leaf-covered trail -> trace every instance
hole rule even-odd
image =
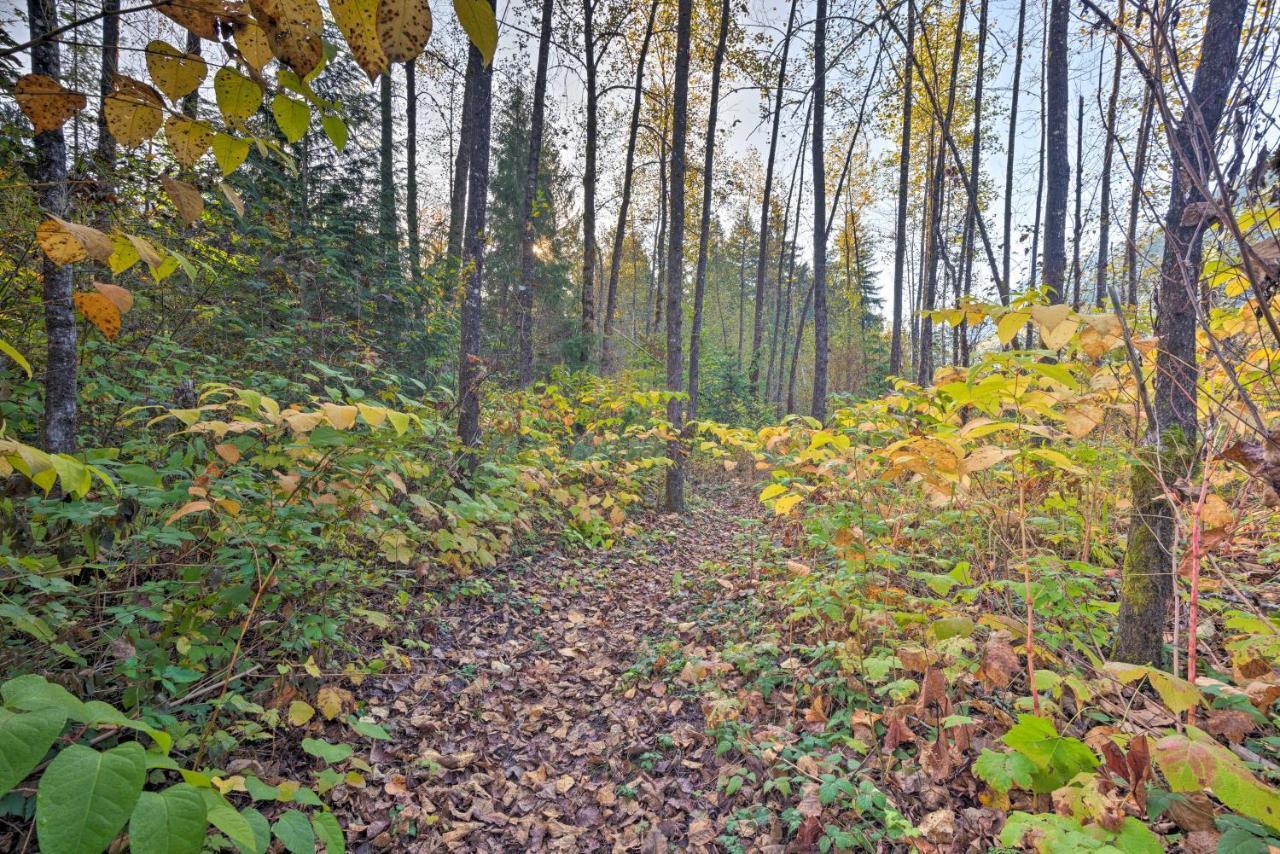
[[[464,596],[448,602],[423,640],[429,645],[412,674],[367,684],[362,693],[394,736],[371,755],[374,774],[365,790],[353,790],[344,821],[357,850],[700,850],[714,843],[717,763],[698,703],[671,689],[701,678],[700,654],[715,647],[714,632],[698,616],[751,592],[715,576],[714,567],[734,561],[745,548],[743,521],[758,512],[758,503],[727,492],[696,503],[687,517],[656,515],[641,520],[639,532],[609,551],[562,550],[554,545],[498,568]],[[682,681],[664,650],[693,670]]]

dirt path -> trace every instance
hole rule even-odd
[[[700,654],[716,645],[715,632],[699,616],[751,591],[717,578],[715,567],[738,559],[744,548],[742,520],[757,512],[758,504],[726,495],[696,500],[688,517],[653,516],[641,521],[640,531],[610,552],[567,552],[553,546],[501,567],[444,606],[416,673],[364,689],[365,699],[385,717],[394,739],[373,752],[368,786],[352,793],[345,819],[355,850],[575,851],[705,849],[714,842],[718,768],[696,697],[672,666],[697,668]]]

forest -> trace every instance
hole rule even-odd
[[[1280,24],[1274,3],[1222,0],[13,0],[0,8],[0,851],[54,854],[397,851],[876,852],[1280,852]]]

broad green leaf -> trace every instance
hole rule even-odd
[[[973,765],[973,773],[988,784],[994,790],[1004,793],[1015,787],[1030,790],[1032,786],[1032,777],[1036,769],[1030,760],[1018,752],[1004,752],[984,749]]]
[[[211,145],[215,159],[224,177],[235,171],[246,159],[250,149],[249,141],[221,133],[215,133]]]
[[[240,126],[258,111],[262,100],[262,89],[258,84],[229,66],[223,66],[215,75],[214,82],[215,98],[218,106],[227,124],[233,127]],[[215,157],[217,153],[217,136],[214,137]]]
[[[1033,790],[1040,793],[1050,792],[1066,783],[1079,773],[1091,771],[1100,763],[1091,748],[1077,738],[1060,736],[1050,720],[1032,715],[1019,715],[1018,723],[1003,736],[1004,743],[1029,759],[1038,769],[1033,780]]]
[[[48,709],[26,713],[16,713],[0,708],[0,796],[6,793],[29,774],[43,758],[64,727],[67,717],[57,709]]]
[[[1103,670],[1118,681],[1126,684],[1146,677],[1169,709],[1177,715],[1205,702],[1204,694],[1196,686],[1184,679],[1153,667],[1117,662],[1109,662],[1103,666]]]
[[[126,742],[103,753],[77,743],[62,750],[42,774],[37,792],[36,830],[41,850],[61,854],[96,854],[105,848],[128,821],[141,792],[145,776],[145,752],[138,742]]]
[[[337,819],[332,813],[322,812],[313,815],[311,821],[316,835],[324,847],[326,854],[340,854],[345,851],[345,837]]]
[[[246,807],[239,812],[251,829],[254,837],[254,847],[247,850],[252,854],[265,854],[271,844],[271,830],[269,822],[258,810],[251,807]]]
[[[301,743],[302,749],[308,754],[319,758],[329,764],[335,764],[344,760],[351,756],[355,750],[348,744],[332,744],[326,741],[306,737]]]
[[[47,681],[44,677],[32,674],[12,678],[0,686],[0,696],[10,708],[26,711],[59,710],[66,718],[80,722],[87,722],[88,714],[85,708],[85,704],[61,686]]]
[[[220,831],[243,851],[252,854],[261,850],[257,844],[256,836],[249,820],[239,812],[220,794],[210,789],[198,789],[205,803],[208,822]]]
[[[336,114],[327,114],[322,117],[322,126],[327,136],[340,152],[344,150],[348,141],[348,127],[344,120]]]
[[[205,802],[199,791],[184,782],[159,792],[142,792],[128,826],[132,854],[200,854],[208,825]]]
[[[26,373],[28,379],[33,377],[32,367],[25,357],[15,348],[6,341],[0,338],[0,352],[8,357]]]
[[[304,814],[296,810],[286,810],[272,825],[273,834],[291,854],[315,854],[315,834],[310,823]]]
[[[485,0],[454,0],[454,7],[458,20],[471,42],[480,53],[485,67],[490,64],[496,51],[498,37],[497,24],[493,7]]]
[[[305,102],[291,98],[279,92],[272,100],[272,112],[278,126],[288,142],[295,143],[302,139],[306,133],[310,120],[311,112],[310,108]]]

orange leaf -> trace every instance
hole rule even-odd
[[[121,315],[128,313],[132,308],[134,301],[132,293],[128,290],[118,285],[94,281],[93,285],[97,291],[109,300],[117,309]]]
[[[97,292],[77,292],[72,296],[75,305],[93,325],[97,327],[108,340],[114,339],[119,333],[121,326],[121,317],[119,309],[107,296]]]

